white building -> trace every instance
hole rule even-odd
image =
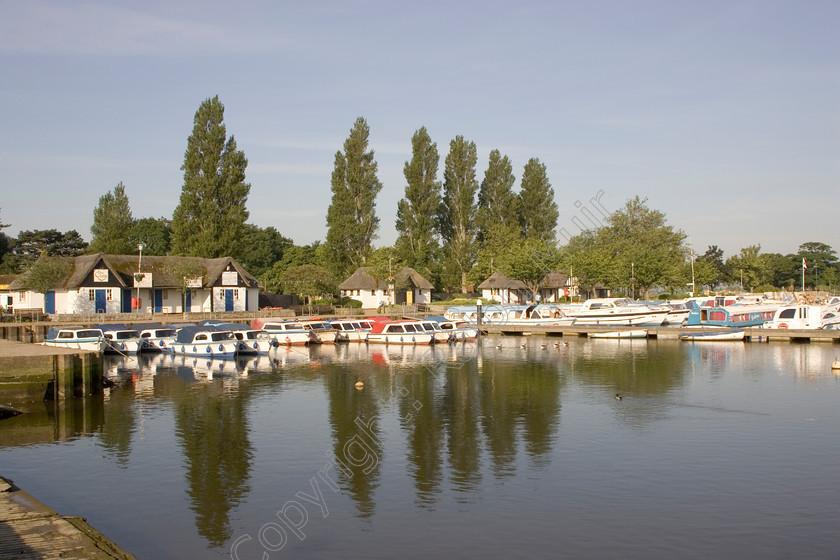
[[[479,285],[483,300],[494,301],[501,304],[518,305],[536,301],[535,294],[522,281],[510,278],[499,272],[494,272],[490,277]],[[560,272],[552,272],[545,275],[540,284],[539,296],[542,303],[555,303],[568,296],[574,297],[580,295],[575,280]]]
[[[377,308],[384,304],[390,305],[399,304],[426,304],[431,302],[431,293],[434,287],[431,283],[412,268],[404,267],[391,279],[378,279],[371,275],[371,267],[360,267],[347,279],[338,286],[341,296],[352,298],[361,302],[363,308]]]
[[[55,287],[44,294],[33,291],[27,283],[27,272],[21,275],[9,285],[8,291],[13,293],[18,302],[16,307],[39,308],[48,314],[112,314],[139,311],[150,313],[166,313],[258,310],[259,284],[255,278],[230,257],[212,259],[172,256],[144,256],[140,262],[135,255],[108,255],[99,253],[74,257],[41,257],[33,267],[43,258],[66,262],[67,274],[55,282]]]

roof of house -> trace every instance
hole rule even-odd
[[[568,281],[569,276],[559,272],[551,272],[546,274],[541,283],[541,287],[546,288],[560,288],[565,287]]]
[[[358,289],[371,290],[383,289],[387,287],[387,283],[384,279],[378,280],[371,273],[372,267],[360,267],[348,278],[337,287],[341,290],[354,290]],[[404,267],[394,276],[394,282],[396,286],[410,286],[421,289],[434,289],[433,284],[421,275],[414,269],[410,267]]]
[[[213,286],[224,271],[230,269],[237,272],[244,283],[250,287],[258,287],[259,283],[255,277],[249,273],[236,261],[230,257],[208,259],[199,257],[161,256],[143,256],[140,272],[152,274],[153,287],[180,287],[181,279],[177,277],[178,267],[187,265],[202,273],[202,287],[208,288]],[[70,257],[39,257],[39,261],[44,258],[51,258],[64,260],[70,264],[67,275],[57,283],[56,288],[74,289],[80,287],[92,272],[94,268],[101,268],[100,263],[106,267],[118,282],[125,287],[132,287],[134,283],[133,275],[138,272],[138,257],[133,255],[108,255],[100,253]],[[10,289],[24,289],[28,287],[25,272],[10,285]]]
[[[482,290],[487,289],[529,289],[522,281],[510,278],[499,272],[493,272],[491,276],[479,285],[478,289]]]
[[[4,275],[0,275],[0,289],[4,289],[11,285],[18,276],[14,274],[6,274]]]

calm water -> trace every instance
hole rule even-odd
[[[30,414],[0,422],[0,472],[61,513],[79,515],[141,559],[210,558],[564,558],[840,558],[840,380],[829,368],[840,350],[829,344],[688,343],[673,342],[490,337],[481,343],[430,349],[356,345],[280,351],[273,359],[210,363],[166,356],[106,362],[107,375],[119,383],[101,396],[58,411],[32,404]]]

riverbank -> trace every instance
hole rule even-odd
[[[0,558],[31,559],[50,559],[54,558],[88,560],[137,560],[134,556],[125,551],[87,523],[84,518],[71,516],[62,516],[26,492],[14,485],[13,481],[0,477]]]

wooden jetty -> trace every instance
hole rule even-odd
[[[0,558],[12,558],[24,560],[44,559],[99,560],[137,560],[134,556],[126,552],[87,523],[84,518],[60,515],[15,485],[10,480],[0,477]]]
[[[681,334],[708,333],[712,329],[699,327],[682,327],[674,326],[656,327],[591,325],[583,326],[570,325],[566,326],[503,324],[486,323],[481,325],[483,331],[489,334],[498,334],[512,336],[533,335],[556,336],[572,336],[587,337],[591,334],[622,331],[632,331],[643,329],[647,331],[647,338],[678,340]],[[746,328],[744,341],[753,342],[785,341],[792,342],[819,342],[840,343],[840,330],[807,330]]]

